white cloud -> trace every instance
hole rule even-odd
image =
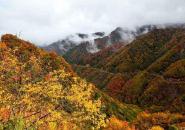
[[[185,21],[185,0],[29,0],[31,1],[23,0],[0,0],[0,34],[7,33],[11,33],[15,34],[21,32],[22,32],[22,37],[26,39],[37,43],[38,44],[49,43],[72,33],[80,32],[84,33],[88,33],[98,31],[110,31],[119,26],[131,28],[132,27],[141,25],[146,24],[168,23],[183,22]]]

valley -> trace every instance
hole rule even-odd
[[[86,130],[90,129],[115,130],[147,130],[156,128],[168,130],[176,130],[184,127],[185,117],[185,28],[180,26],[169,26],[165,28],[160,28],[156,26],[145,26],[144,32],[141,28],[137,30],[142,30],[140,34],[129,31],[124,31],[119,28],[112,32],[107,36],[103,33],[95,33],[101,36],[90,41],[80,41],[79,43],[71,42],[68,38],[68,43],[64,41],[52,44],[47,47],[40,48],[29,42],[21,39],[14,35],[6,34],[1,37],[0,48],[0,104],[1,102],[0,128],[21,130],[26,129],[52,129],[56,130],[65,129],[82,129]],[[98,47],[98,51],[89,51],[91,45]],[[89,37],[84,34],[78,34],[82,39]],[[63,44],[65,48],[58,48],[58,44]],[[131,34],[134,34],[130,41]],[[126,33],[123,38],[122,33]]]
[[[73,64],[72,67],[79,76],[96,85],[100,90],[117,100],[124,103],[137,105],[143,110],[148,111],[151,113],[167,112],[185,114],[185,104],[184,100],[185,86],[185,82],[184,78],[185,74],[184,68],[185,50],[185,34],[184,25],[172,25],[161,28],[158,26],[146,26],[140,27],[141,32],[134,35],[135,37],[129,42],[125,42],[124,39],[121,39],[121,34],[118,30],[120,36],[116,35],[111,38],[114,39],[120,39],[110,42],[112,45],[107,46],[95,53],[83,52],[86,50],[83,42],[76,47],[73,48],[67,52],[63,56],[69,63]],[[107,44],[105,37],[97,39],[102,42],[100,43],[103,45]],[[112,47],[116,45],[120,47],[112,51]],[[99,43],[95,38],[95,44]],[[113,33],[109,34],[112,36]]]

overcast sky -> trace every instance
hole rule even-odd
[[[175,23],[180,23],[185,22],[185,0],[0,0],[0,35],[6,33],[20,34],[22,38],[34,42],[39,45],[52,42],[62,38],[67,35],[72,34],[77,32],[88,33],[92,32],[101,31],[109,32],[118,26],[130,28],[141,25],[146,24],[152,24]]]

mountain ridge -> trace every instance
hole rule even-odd
[[[93,81],[98,87],[98,76],[95,75],[99,73],[101,69],[108,73],[112,73],[116,74],[118,73],[127,78],[117,78],[116,80],[112,78],[111,82],[104,85],[102,88],[110,91],[110,94],[124,102],[136,104],[143,106],[147,105],[151,107],[150,109],[153,110],[152,105],[156,105],[160,106],[163,110],[167,109],[172,111],[183,112],[185,107],[181,103],[181,108],[168,108],[169,103],[178,99],[182,96],[184,91],[183,86],[185,86],[183,79],[179,78],[175,79],[171,78],[172,79],[165,78],[166,73],[172,73],[178,75],[175,65],[182,64],[179,67],[180,70],[179,74],[183,75],[183,62],[177,61],[185,58],[185,52],[184,54],[185,47],[184,45],[185,29],[173,28],[168,28],[166,29],[155,29],[148,33],[136,38],[132,43],[124,47],[110,56],[106,59],[100,61],[96,67],[99,68],[94,75],[90,75],[87,73],[90,68],[86,67],[80,71],[80,66],[74,67],[78,74],[88,79],[88,81]],[[166,87],[166,93],[163,93],[163,86],[170,86],[172,87]],[[163,99],[160,97],[172,97],[168,99]],[[109,88],[109,84],[113,84],[113,88]],[[104,82],[107,78],[101,80]],[[173,91],[176,92],[176,94],[173,94]],[[160,99],[155,99],[154,97],[158,98]],[[118,92],[115,91],[117,88]],[[173,107],[178,107],[177,105]],[[96,79],[95,81],[92,79]],[[115,94],[111,93],[115,92]]]
[[[69,64],[60,56],[53,52],[49,52],[37,47],[31,43],[23,40],[14,35],[7,34],[2,36],[0,43],[0,100],[1,104],[0,111],[0,128],[5,129],[35,129],[33,130],[42,129],[69,129],[73,128],[84,129],[98,129],[107,127],[105,119],[112,118],[113,115],[118,120],[133,121],[141,110],[138,106],[132,105],[124,104],[112,98],[96,88],[93,84],[89,83],[78,77]]]

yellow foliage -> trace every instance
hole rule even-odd
[[[105,120],[106,116],[101,110],[102,107],[101,98],[97,99],[98,100],[94,99],[95,92],[94,91],[94,86],[79,78],[74,76],[68,72],[61,68],[47,73],[42,69],[41,60],[37,57],[33,55],[28,58],[28,61],[23,63],[16,56],[17,52],[16,48],[12,49],[8,48],[6,49],[8,50],[0,52],[0,108],[1,115],[0,116],[0,120],[7,122],[10,118],[23,117],[26,127],[32,126],[33,124],[37,126],[38,129],[60,130],[61,129],[98,129],[105,126]],[[5,57],[1,57],[3,55]]]
[[[158,126],[154,126],[149,130],[164,130],[162,127]]]

